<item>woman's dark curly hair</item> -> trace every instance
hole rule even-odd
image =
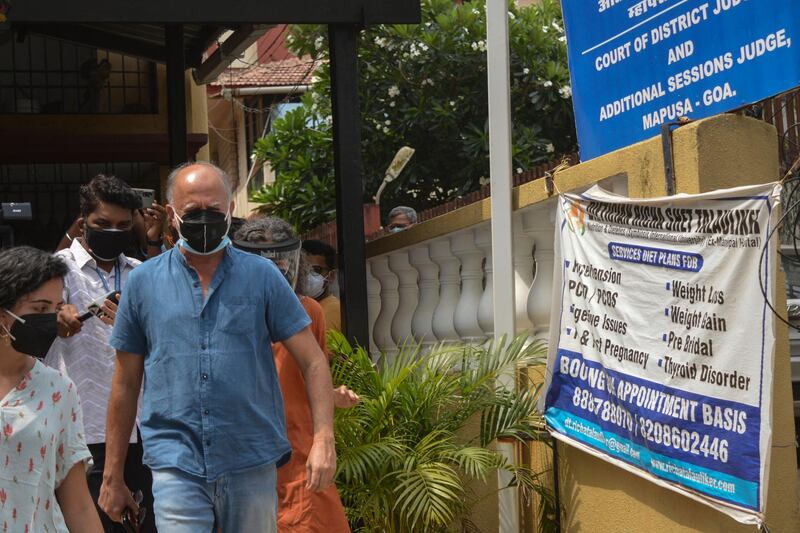
[[[7,309],[12,309],[21,298],[37,289],[52,279],[64,276],[68,270],[66,265],[61,259],[41,250],[26,246],[5,249],[0,251],[0,308]]]
[[[87,183],[80,188],[80,201],[81,215],[85,218],[95,210],[100,202],[108,203],[132,210],[139,209],[142,207],[141,199],[137,193],[126,183],[122,180],[114,176],[109,176],[102,174],[98,174]]]

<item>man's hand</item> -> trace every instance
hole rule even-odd
[[[58,320],[58,335],[61,337],[70,337],[81,331],[82,324],[78,318],[80,315],[76,307],[70,304],[64,304],[58,312],[57,322]]]
[[[306,464],[306,487],[310,490],[317,492],[323,490],[331,485],[336,471],[336,458],[334,438],[331,435],[323,437],[315,437]]]
[[[121,522],[123,513],[128,509],[132,510],[133,516],[138,516],[138,507],[129,489],[122,480],[116,481],[110,478],[104,478],[101,488],[98,503],[101,509],[108,515],[110,519],[116,522]]]
[[[152,207],[144,209],[144,217],[147,240],[150,241],[158,241],[162,239],[163,229],[163,225],[166,213],[165,208],[154,201]]]
[[[360,400],[359,396],[353,391],[343,385],[334,390],[334,404],[336,408],[343,409],[348,409],[358,404]]]
[[[106,299],[103,304],[101,308],[101,312],[98,316],[102,322],[113,327],[115,319],[118,306],[115,302],[110,299]]]

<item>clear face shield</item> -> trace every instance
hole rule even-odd
[[[301,248],[301,241],[295,238],[275,243],[258,243],[236,240],[233,243],[235,247],[241,250],[259,255],[273,261],[294,291],[296,287],[299,267]]]

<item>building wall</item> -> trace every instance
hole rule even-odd
[[[558,444],[559,496],[561,508],[561,532],[651,533],[656,532],[735,532],[755,531],[754,526],[743,526],[727,516],[684,496],[660,487],[615,466],[563,444]],[[674,132],[675,175],[678,193],[696,193],[742,185],[770,182],[779,178],[776,129],[766,122],[734,115],[720,115],[681,127]],[[771,452],[766,522],[772,532],[800,532],[800,519],[798,515],[797,468],[787,328],[779,323],[775,332],[776,338],[773,397],[773,442]],[[661,139],[657,137],[559,172],[554,177],[558,190],[566,192],[580,191],[610,178],[632,197],[654,197],[664,195],[666,190]],[[368,261],[397,252],[401,253],[486,223],[491,220],[491,206],[488,198],[423,222],[405,231],[368,242],[366,248]],[[553,200],[554,193],[547,191],[545,180],[539,179],[514,188],[513,205],[515,211],[525,211]],[[548,482],[552,479],[552,454],[546,446],[535,445],[520,454],[526,462],[540,468]],[[487,498],[485,508],[475,513],[482,532],[501,532],[495,498]],[[398,298],[391,286],[372,283],[371,306],[376,302],[381,308],[384,296]],[[535,498],[531,507],[523,511],[523,531],[534,533]],[[778,289],[774,307],[781,309],[785,302],[783,291]],[[782,273],[777,272],[776,287],[783,287]],[[490,479],[485,487],[489,488],[496,482]]]
[[[706,506],[658,486],[569,446],[559,444],[561,467],[562,530],[573,532],[616,531],[637,532],[667,531],[672,532],[742,532],[755,530],[754,526],[745,526]],[[774,126],[753,119],[732,115],[722,115],[679,128],[674,134],[675,169],[677,193],[697,193],[723,188],[774,181],[779,177],[777,137]],[[778,323],[776,330],[773,406],[773,440],[766,517],[767,526],[774,532],[791,532],[800,530],[798,511],[794,424],[789,362],[788,333],[785,325]],[[623,173],[627,174],[630,197],[652,197],[666,194],[661,139],[655,138],[573,167],[557,175],[556,180],[561,188],[573,180],[598,179]],[[785,308],[785,296],[780,289],[774,307]],[[535,182],[520,191],[520,200],[540,184]],[[776,287],[784,287],[783,274],[777,271]]]

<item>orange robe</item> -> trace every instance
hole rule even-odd
[[[278,531],[282,533],[349,533],[350,529],[336,487],[332,486],[322,492],[312,492],[306,488],[306,463],[313,441],[313,422],[302,373],[292,357],[282,343],[276,343],[272,346],[284,402],[287,434],[292,447],[292,455],[290,461],[278,469],[277,476],[278,510]],[[325,334],[325,317],[321,306],[313,298],[301,297],[301,302],[312,321],[311,330],[325,353],[327,353]]]

